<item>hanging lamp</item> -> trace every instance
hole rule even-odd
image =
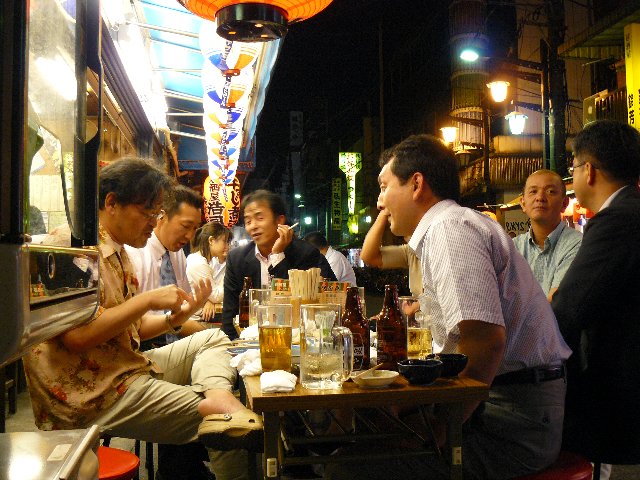
[[[281,38],[286,34],[289,25],[306,19],[318,13],[328,6],[332,0],[255,0],[251,1],[235,0],[177,0],[180,4],[193,13],[207,20],[216,21],[218,34],[225,39],[246,42],[270,41]]]

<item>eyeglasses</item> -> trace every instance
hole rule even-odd
[[[585,165],[588,162],[584,162],[578,165],[572,166],[568,168],[568,171],[571,176],[573,176],[574,170]]]
[[[140,211],[141,215],[149,221],[157,221],[165,214],[164,210],[160,210],[159,212],[155,213],[147,213],[141,210]]]

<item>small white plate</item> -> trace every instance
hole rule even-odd
[[[398,377],[399,373],[394,371],[384,370],[375,370],[362,377],[352,377],[353,381],[361,388],[382,388],[391,384]]]

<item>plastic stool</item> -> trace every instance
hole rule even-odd
[[[591,464],[586,458],[574,453],[562,451],[555,463],[543,471],[533,474],[515,478],[512,480],[591,480],[593,468]]]
[[[132,480],[137,474],[140,461],[137,456],[127,451],[110,447],[98,446],[99,473],[99,480]]]

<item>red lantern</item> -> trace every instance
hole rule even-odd
[[[188,10],[197,15],[208,20],[215,20],[218,26],[217,34],[226,39],[245,42],[268,41],[280,38],[286,34],[289,24],[304,20],[318,13],[328,6],[332,0],[176,0]]]

